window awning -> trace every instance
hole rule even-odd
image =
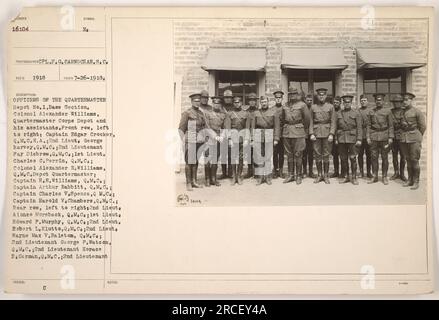
[[[282,48],[281,68],[302,69],[345,69],[348,65],[344,57],[343,48]]]
[[[201,67],[205,70],[221,70],[244,71],[264,71],[266,64],[266,52],[265,48],[210,48],[206,58]]]
[[[359,69],[364,68],[417,68],[425,65],[424,61],[415,55],[412,49],[408,48],[357,48],[357,61]]]

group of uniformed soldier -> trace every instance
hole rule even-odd
[[[422,112],[412,105],[415,96],[411,93],[398,94],[391,97],[393,108],[384,108],[385,94],[380,93],[374,94],[375,107],[370,109],[366,95],[361,95],[359,108],[352,108],[353,95],[335,96],[331,104],[327,100],[327,89],[321,88],[316,90],[316,103],[312,94],[308,94],[303,98],[296,88],[290,87],[288,93],[287,103],[283,105],[283,92],[279,90],[273,92],[275,104],[269,108],[269,98],[252,93],[247,96],[248,106],[243,107],[241,96],[234,96],[230,90],[225,90],[223,96],[211,96],[213,106],[209,105],[209,95],[206,90],[190,95],[192,107],[183,112],[179,127],[180,133],[184,144],[186,185],[188,191],[202,187],[197,181],[198,160],[204,155],[204,186],[221,186],[218,180],[230,178],[232,185],[243,183],[243,179],[254,177],[258,186],[263,183],[272,184],[272,178],[284,178],[283,183],[295,182],[300,185],[304,177],[314,178],[314,183],[324,182],[329,185],[331,176],[340,178],[339,183],[349,183],[358,185],[358,168],[360,177],[369,179],[367,183],[377,183],[379,175],[379,156],[381,156],[381,175],[383,184],[388,185],[388,152],[392,151],[394,174],[389,180],[399,179],[404,182],[403,186],[418,190],[419,184],[420,168],[419,164],[423,135],[426,129],[425,117]],[[330,158],[332,153],[334,172],[329,176]],[[284,153],[287,159],[287,174],[283,173]],[[221,177],[217,178],[218,163],[221,163],[222,173]],[[248,164],[246,176],[243,177],[244,161]],[[364,169],[364,155],[366,155],[366,175]],[[313,173],[314,161],[316,165],[317,173]],[[408,177],[405,176],[405,166],[407,166]],[[273,163],[273,171],[271,167],[271,158]]]

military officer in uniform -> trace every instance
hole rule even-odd
[[[257,95],[254,93],[250,93],[248,96],[247,101],[248,99],[248,106],[245,107],[246,111],[247,109],[249,121],[251,121],[254,116],[255,112],[257,111],[258,107],[257,108],[258,99]],[[249,158],[248,156],[246,160],[247,162],[247,172],[244,178],[247,179],[252,178],[254,174],[253,157],[253,147],[254,146],[250,145],[250,149]]]
[[[212,111],[212,107],[209,103],[208,105],[209,98],[209,94],[207,90],[202,90],[200,94],[201,94],[200,109],[200,110],[204,112],[208,112]]]
[[[371,154],[373,177],[368,183],[374,183],[378,182],[378,175],[379,165],[378,158],[381,153],[382,165],[382,180],[383,184],[388,185],[388,180],[387,175],[389,163],[388,162],[388,154],[390,146],[393,142],[394,136],[393,118],[389,108],[384,108],[384,100],[385,94],[381,93],[374,94],[376,107],[370,111],[368,115],[367,140],[371,150]]]
[[[334,170],[333,174],[329,177],[334,178],[335,178],[340,176],[340,164],[339,159],[340,159],[338,147],[336,143],[337,141],[336,139],[335,142],[332,147],[333,164]],[[341,100],[342,100],[340,96],[335,96],[333,100],[334,112],[335,110],[336,114],[340,111],[341,111]],[[343,175],[343,167],[341,167],[342,171],[341,173],[341,177],[345,177]]]
[[[279,177],[281,178],[285,178],[283,173],[284,159],[284,148],[282,136],[278,143],[274,146],[273,159],[273,178],[275,179]],[[282,104],[284,94],[282,90],[277,90],[273,92],[275,104],[273,107],[277,114],[278,118],[282,121],[281,117],[283,112],[283,102]],[[280,127],[281,129],[284,123],[280,122]]]
[[[229,147],[227,154],[227,162],[225,162],[221,161],[222,177],[221,175],[220,179],[232,178],[231,157],[231,151]],[[231,90],[228,89],[224,91],[223,96],[223,112],[227,115],[233,108],[233,95]]]
[[[302,162],[303,164],[303,177],[306,177],[307,175],[311,178],[315,178],[315,176],[313,172],[313,143],[309,137],[309,127],[307,127],[305,131],[306,131],[306,140],[305,138],[306,145],[305,149],[303,152]],[[305,103],[307,107],[306,110],[307,114],[309,120],[311,116],[311,108],[313,104],[313,95],[308,93],[305,97]]]
[[[318,183],[323,180],[326,184],[330,183],[328,175],[329,169],[329,159],[335,132],[335,124],[336,116],[333,105],[327,102],[326,103],[327,93],[327,89],[321,88],[316,90],[317,94],[317,103],[312,105],[311,110],[311,118],[309,130],[310,138],[313,142],[314,156],[318,173],[318,176],[315,178],[314,183]]]
[[[183,112],[181,118],[179,126],[179,131],[184,145],[185,157],[185,163],[186,187],[188,191],[192,191],[192,188],[202,188],[196,181],[196,172],[200,154],[199,150],[204,143],[205,137],[202,133],[206,126],[204,114],[200,109],[200,101],[201,95],[197,93],[189,96],[191,100],[191,108]]]
[[[298,89],[290,87],[288,94],[288,104],[283,108],[282,119],[283,126],[282,131],[282,136],[284,144],[285,152],[287,154],[288,168],[288,173],[283,183],[288,183],[296,180],[296,184],[301,184],[302,180],[302,153],[306,146],[305,142],[306,134],[306,129],[309,125],[309,118],[306,110],[307,108],[306,104],[299,98]],[[294,173],[296,170],[296,176]]]
[[[280,120],[276,108],[269,108],[268,97],[264,96],[260,96],[260,109],[255,111],[253,116],[250,120],[250,129],[253,145],[253,161],[255,168],[255,175],[257,178],[257,185],[261,184],[265,181],[268,185],[272,185],[271,178],[271,156],[273,153],[273,148],[279,143],[280,137]]]
[[[426,122],[424,114],[418,109],[412,105],[412,102],[415,97],[415,95],[411,93],[405,93],[403,96],[404,100],[403,102],[404,110],[403,119],[401,123],[402,132],[401,133],[401,149],[406,159],[409,178],[404,184],[405,188],[410,186],[413,191],[419,188],[420,168],[419,162],[421,153],[423,135],[426,130]]]
[[[336,127],[336,140],[338,147],[341,160],[341,166],[342,170],[345,174],[344,180],[340,180],[340,183],[346,183],[351,182],[355,185],[358,185],[357,174],[357,160],[358,148],[361,144],[363,135],[362,132],[362,119],[360,113],[356,110],[352,110],[352,103],[353,95],[344,95],[342,97],[344,109],[337,112]],[[348,159],[350,160],[352,176],[349,173],[349,164]]]
[[[227,146],[223,146],[225,139],[225,132],[224,127],[226,115],[223,111],[222,106],[222,98],[218,96],[212,97],[213,106],[213,110],[209,112],[205,112],[206,124],[208,135],[208,144],[207,142],[208,149],[205,155],[206,156],[205,173],[205,185],[209,187],[211,185],[220,186],[220,184],[217,180],[217,172],[218,160],[223,149],[227,150]],[[228,161],[226,156],[224,161]]]
[[[407,179],[404,174],[406,161],[404,156],[401,150],[401,122],[403,118],[404,113],[404,109],[402,108],[403,98],[401,94],[397,94],[390,100],[393,104],[393,108],[391,109],[393,118],[394,132],[395,138],[392,144],[392,158],[394,173],[390,180],[400,179],[405,182]],[[400,159],[397,158],[399,154]]]
[[[244,147],[247,154],[248,140],[249,139],[247,129],[249,127],[248,120],[248,112],[242,109],[242,98],[239,96],[234,96],[234,108],[226,115],[225,126],[228,131],[228,137],[229,145],[231,148],[231,157],[232,179],[231,185],[235,185],[237,182],[240,186],[243,182],[242,178],[244,151]]]
[[[368,122],[369,124],[369,115],[370,109],[368,105],[368,100],[366,95],[362,94],[360,97],[360,107],[358,110],[362,118],[362,122],[363,128],[362,127],[363,136],[361,145],[359,148],[358,162],[360,174],[360,178],[364,178],[364,155],[366,155],[366,178],[372,178],[371,169],[371,155],[370,146],[367,142],[367,135],[366,137]]]

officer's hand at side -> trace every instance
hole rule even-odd
[[[334,138],[333,140],[333,135],[329,135],[328,137],[328,141],[331,142],[333,142]]]
[[[278,141],[276,139],[273,144],[274,144],[275,147],[278,143]]]
[[[248,140],[244,140],[243,145],[245,147],[249,144]]]
[[[391,138],[389,138],[388,143],[391,144],[393,143],[393,139]]]
[[[370,146],[371,142],[371,139],[369,138],[368,137],[367,142]]]
[[[231,140],[229,140],[229,146],[232,147],[233,147],[233,141]]]
[[[357,147],[361,146],[361,140],[357,140],[356,142],[356,146],[359,146]]]
[[[316,138],[314,134],[311,134],[310,137],[311,140],[314,141],[316,140]]]

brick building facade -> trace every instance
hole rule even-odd
[[[375,92],[383,92],[391,94],[408,91],[416,94],[415,105],[425,113],[427,109],[427,89],[428,19],[375,19],[374,29],[364,30],[359,19],[183,19],[174,21],[174,67],[176,95],[175,100],[177,113],[191,106],[188,95],[206,88],[211,95],[220,94],[227,88],[231,88],[234,93],[245,96],[252,92],[262,95],[267,94],[272,98],[271,93],[278,88],[287,91],[288,85],[292,84],[306,93],[322,86],[328,88],[330,95],[354,94],[354,106],[358,104],[360,95],[364,93],[370,96]],[[239,61],[244,66],[240,70]],[[227,70],[229,64],[232,70]]]

